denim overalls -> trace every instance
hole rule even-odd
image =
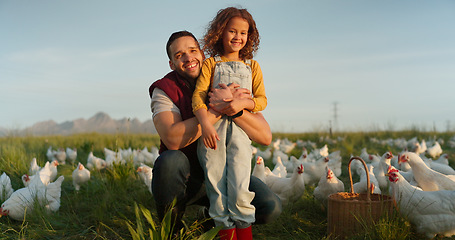
[[[232,117],[224,116],[214,124],[214,126],[221,140],[217,142],[217,150],[206,148],[201,138],[198,144],[198,155],[200,163],[206,175],[206,182],[207,194],[210,201],[209,215],[214,219],[217,226],[221,225],[226,229],[235,227],[240,228],[245,228],[252,224],[255,220],[255,208],[251,203],[255,194],[248,190],[250,180],[252,151],[251,148],[251,141],[245,132],[233,122]],[[222,62],[220,57],[215,57],[216,64],[213,77],[212,86],[218,86],[219,83],[235,83],[239,84],[241,88],[248,88],[251,92],[252,84],[252,73],[249,60],[244,61],[248,64],[239,61]]]

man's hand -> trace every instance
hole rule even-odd
[[[219,84],[219,88],[212,88],[211,92],[209,92],[210,101],[209,106],[216,111],[226,115],[230,116],[234,115],[245,108],[245,100],[251,101],[252,98],[249,90],[244,88],[239,88],[239,84],[231,84],[228,86],[225,84]]]
[[[230,84],[228,87],[226,84],[220,83],[218,88],[212,88],[208,95],[210,98],[210,103],[216,104],[217,103],[229,102],[233,100],[233,91],[240,86],[237,84]]]

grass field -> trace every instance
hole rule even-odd
[[[0,218],[0,239],[134,239],[128,228],[128,222],[135,230],[138,225],[143,227],[143,232],[146,239],[150,239],[148,229],[152,228],[141,214],[139,225],[135,205],[149,209],[153,219],[157,220],[155,211],[153,198],[137,174],[132,162],[103,170],[91,172],[91,180],[77,192],[72,185],[71,174],[77,164],[70,164],[67,160],[67,164],[58,166],[58,176],[63,175],[65,179],[62,186],[61,205],[58,213],[50,214],[37,208],[23,221],[16,221],[6,217]],[[27,172],[32,158],[37,158],[40,167],[47,161],[46,152],[49,146],[55,148],[77,148],[78,154],[77,161],[86,164],[88,154],[92,151],[95,156],[104,157],[103,148],[116,149],[141,149],[159,145],[158,135],[106,135],[93,133],[68,136],[24,137],[0,137],[0,174],[4,172],[10,176],[14,190],[23,187],[21,176]],[[442,146],[444,152],[449,154],[450,165],[454,167],[455,151],[447,145],[448,140],[453,137],[455,133],[442,133],[411,131],[402,132],[381,132],[337,133],[331,137],[321,133],[287,134],[274,133],[274,139],[287,138],[292,141],[309,140],[316,143],[319,148],[328,143],[329,152],[340,150],[343,158],[343,171],[340,178],[349,188],[349,181],[346,165],[351,155],[359,155],[362,148],[366,147],[370,153],[381,154],[389,150],[396,154],[402,150],[393,145],[376,143],[372,138],[381,140],[402,138],[409,139],[416,137],[420,140],[425,139],[442,139],[446,142]],[[314,186],[307,186],[304,194],[300,200],[285,207],[279,219],[268,225],[253,225],[254,239],[327,239],[327,213],[320,203],[313,199]],[[359,232],[353,239],[423,239],[422,235],[416,234],[411,224],[400,216],[394,216],[363,232]],[[189,226],[195,223],[193,230],[198,227],[195,217],[198,206],[190,206],[184,219]],[[193,234],[186,237],[188,239],[195,238],[201,234],[195,230]],[[298,157],[302,150],[294,149],[290,154]]]

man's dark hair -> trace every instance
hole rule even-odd
[[[191,32],[185,31],[180,31],[172,33],[167,42],[166,47],[167,54],[169,58],[169,60],[171,60],[170,45],[177,39],[181,37],[188,36],[192,37],[195,41],[196,42],[198,47],[200,48],[198,40],[195,37]]]

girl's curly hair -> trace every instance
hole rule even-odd
[[[208,55],[212,57],[224,54],[224,49],[222,40],[223,32],[226,26],[230,20],[234,17],[240,17],[244,19],[248,22],[249,26],[248,33],[248,39],[246,44],[240,51],[238,56],[242,59],[252,59],[259,47],[259,34],[257,29],[256,24],[251,14],[245,9],[241,9],[233,7],[229,7],[224,9],[219,10],[215,18],[209,23],[206,34],[202,40],[204,44],[203,51]]]

